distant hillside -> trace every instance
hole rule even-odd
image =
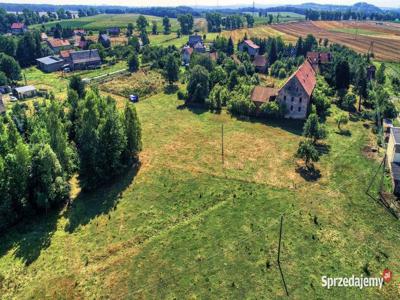
[[[374,13],[379,13],[383,11],[382,9],[374,5],[364,2],[360,2],[350,6],[342,5],[319,4],[315,3],[305,3],[297,5],[289,5],[273,7],[269,7],[268,10],[275,11],[287,11],[287,9],[292,9],[294,8],[300,10],[304,10],[304,11],[309,9],[321,11],[343,11],[350,10],[355,12]]]

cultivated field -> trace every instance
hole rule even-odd
[[[0,245],[0,293],[5,299],[82,298],[140,299],[169,298],[185,299],[206,298],[240,299],[265,297],[271,299],[283,297],[284,292],[276,260],[280,215],[285,214],[281,262],[292,298],[360,298],[369,299],[398,297],[400,230],[398,223],[380,206],[365,195],[364,189],[375,170],[382,155],[367,159],[362,149],[375,139],[370,130],[362,125],[366,122],[355,119],[347,126],[351,135],[339,135],[332,117],[327,120],[329,134],[321,161],[316,165],[321,177],[316,181],[302,172],[302,164],[293,157],[301,137],[301,122],[261,122],[257,120],[238,120],[224,113],[216,115],[200,109],[185,109],[175,95],[157,94],[136,104],[143,131],[143,150],[140,156],[141,166],[92,194],[77,194],[72,207],[37,218],[35,225],[25,224],[10,230]],[[362,275],[379,276],[387,266],[398,276],[382,289],[340,289],[328,290],[321,287],[321,275],[341,276]],[[224,128],[225,162],[221,163],[221,124]],[[122,107],[125,99],[116,96]],[[115,87],[125,79],[115,79]]]
[[[47,30],[53,27],[58,23],[63,27],[80,28],[93,31],[104,30],[110,27],[117,27],[126,28],[128,23],[132,23],[135,25],[137,19],[139,15],[137,14],[101,14],[92,16],[68,20],[64,20],[45,23],[44,25]],[[153,16],[145,15],[150,24],[148,30],[151,30],[152,21],[156,20],[160,31],[162,27],[162,18]],[[171,26],[171,30],[177,30],[179,26],[176,19],[170,18]],[[30,26],[33,28],[40,29],[42,25],[37,23],[36,25]]]
[[[260,25],[262,26],[258,26],[251,28],[246,28],[238,29],[230,31],[224,31],[220,34],[228,38],[231,36],[235,43],[238,43],[241,39],[242,41],[246,33],[249,38],[252,37],[267,38],[268,36],[275,37],[281,36],[285,41],[291,42],[295,42],[297,38],[295,36],[284,33],[277,30],[268,25]]]
[[[306,22],[298,22],[272,25],[272,28],[293,37],[303,36],[304,37],[309,33],[313,34],[316,38],[328,38],[330,42],[340,43],[349,47],[361,53],[367,53],[373,43],[373,49],[376,59],[387,61],[400,61],[400,28],[392,23],[382,23],[385,25],[380,25],[373,22],[363,23],[365,22],[320,22],[304,21]],[[360,28],[358,34],[355,34],[356,28]],[[360,26],[358,27],[351,27],[353,26]]]

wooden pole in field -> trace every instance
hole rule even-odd
[[[283,272],[281,268],[280,259],[281,243],[283,227],[283,215],[281,216],[280,225],[279,239],[278,250],[278,254],[277,261],[279,269],[281,276],[285,291],[287,296],[289,296],[288,290],[286,284],[284,277]]]

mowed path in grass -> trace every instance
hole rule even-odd
[[[158,94],[136,104],[143,129],[143,149],[140,169],[115,179],[116,183],[89,195],[78,195],[71,209],[44,217],[34,223],[18,227],[1,239],[0,254],[1,293],[4,298],[108,298],[121,299],[188,298],[235,299],[285,296],[276,262],[280,214],[286,213],[282,253],[282,263],[290,293],[294,298],[315,297],[327,298],[360,297],[373,299],[377,297],[394,298],[398,295],[397,283],[393,282],[380,291],[376,289],[328,290],[321,288],[321,275],[344,276],[359,275],[368,270],[372,276],[379,276],[386,266],[396,274],[400,272],[398,235],[400,226],[385,210],[364,195],[364,189],[378,163],[363,156],[361,151],[371,138],[371,133],[359,121],[348,124],[352,136],[337,135],[333,121],[328,119],[329,137],[327,143],[331,146],[318,165],[322,177],[317,182],[306,182],[296,171],[296,162],[293,157],[300,139],[301,124],[287,122],[264,123],[237,120],[224,113],[218,116],[199,109],[191,110],[185,109],[175,95]],[[225,166],[221,165],[221,124],[224,124]]]

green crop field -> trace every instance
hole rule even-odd
[[[336,109],[327,121],[329,134],[325,145],[319,148],[324,154],[316,167],[320,173],[311,178],[301,170],[302,163],[293,158],[301,136],[302,124],[294,121],[261,122],[255,119],[239,120],[223,112],[218,115],[199,109],[185,109],[176,96],[159,93],[136,104],[142,126],[143,146],[140,166],[94,193],[81,195],[78,188],[74,187],[75,198],[71,207],[44,215],[10,230],[0,242],[0,294],[5,299],[85,298],[96,299],[250,299],[259,298],[276,299],[285,296],[276,260],[277,254],[280,216],[285,215],[281,261],[291,298],[356,299],[398,298],[400,247],[398,222],[385,209],[365,195],[365,188],[382,158],[382,154],[365,153],[363,148],[376,140],[365,121],[355,118],[346,126],[350,134],[339,135],[333,119]],[[384,268],[391,268],[396,278],[381,290],[374,288],[325,289],[321,287],[321,276],[380,276]],[[221,124],[224,124],[224,165],[221,160]]]
[[[268,12],[268,15],[272,15],[273,17],[273,23],[281,23],[306,20],[304,15],[303,15],[291,12]],[[257,12],[257,14],[255,14],[255,25],[263,25],[268,24],[269,17],[259,17]],[[251,11],[250,14],[252,14]],[[279,14],[279,19],[278,17]]]
[[[87,30],[91,30],[95,31],[100,30],[104,30],[110,27],[117,27],[126,28],[128,23],[132,23],[136,25],[135,23],[139,15],[137,14],[101,14],[92,16],[68,20],[57,21],[45,23],[44,25],[46,29],[53,27],[58,23],[63,27],[78,28],[82,28]],[[162,22],[162,18],[153,16],[147,16],[145,16],[149,22],[149,30],[151,30],[152,21],[157,21],[159,27],[161,30]],[[178,23],[176,19],[170,18],[171,26],[171,30],[178,30]],[[43,25],[37,24],[30,27],[39,29]]]

